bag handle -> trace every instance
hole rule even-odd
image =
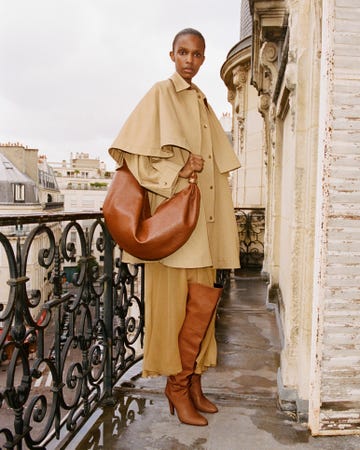
[[[192,184],[197,184],[197,176],[196,172],[192,172],[192,173],[188,179],[188,182]]]

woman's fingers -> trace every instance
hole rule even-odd
[[[198,172],[202,171],[204,164],[204,160],[200,155],[196,155],[192,154],[189,158],[190,166],[193,171],[197,171]]]
[[[189,178],[192,174],[194,172],[200,172],[203,170],[204,164],[204,159],[199,155],[190,154],[190,155],[186,163],[182,169],[179,174],[179,176],[185,178]]]

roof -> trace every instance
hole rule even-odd
[[[37,187],[34,181],[15,167],[13,163],[8,160],[1,152],[0,154],[0,203],[16,203],[14,195],[14,185],[20,185],[24,186],[23,195],[23,203],[38,203]]]
[[[247,37],[252,35],[252,16],[251,16],[249,3],[247,0],[243,0],[241,4],[241,8],[240,29],[240,41]]]

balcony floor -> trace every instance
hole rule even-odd
[[[219,355],[217,367],[209,370],[203,377],[203,389],[219,407],[219,413],[207,416],[210,425],[203,428],[181,424],[176,417],[170,415],[167,401],[163,394],[166,379],[162,377],[147,379],[140,378],[141,364],[135,366],[115,391],[117,402],[115,407],[99,408],[92,421],[67,448],[92,449],[96,448],[130,450],[140,449],[153,450],[253,450],[318,449],[324,450],[341,449],[354,450],[360,448],[360,436],[312,437],[304,424],[294,421],[290,413],[281,412],[277,407],[277,371],[279,364],[280,341],[277,330],[275,311],[266,307],[266,283],[258,274],[237,274],[231,278],[229,287],[225,291],[218,309],[217,336]]]

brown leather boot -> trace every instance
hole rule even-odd
[[[169,402],[170,412],[173,416],[175,409],[180,422],[191,425],[204,426],[208,424],[207,419],[197,412],[190,397],[186,380],[182,378],[182,371],[180,374],[168,377],[165,392]]]
[[[179,374],[168,377],[165,393],[169,401],[170,413],[174,415],[174,409],[176,410],[179,420],[184,423],[192,425],[207,425],[207,419],[200,415],[197,411],[190,396],[189,387],[191,375],[193,375],[197,356],[199,354],[201,343],[204,337],[215,310],[223,288],[214,287],[214,288],[196,283],[190,283],[189,287],[185,319],[179,335],[179,348],[183,370]]]
[[[208,399],[204,395],[202,391],[201,384],[201,374],[193,374],[191,378],[189,390],[191,399],[196,409],[199,411],[207,413],[214,413],[218,412],[218,408]]]

